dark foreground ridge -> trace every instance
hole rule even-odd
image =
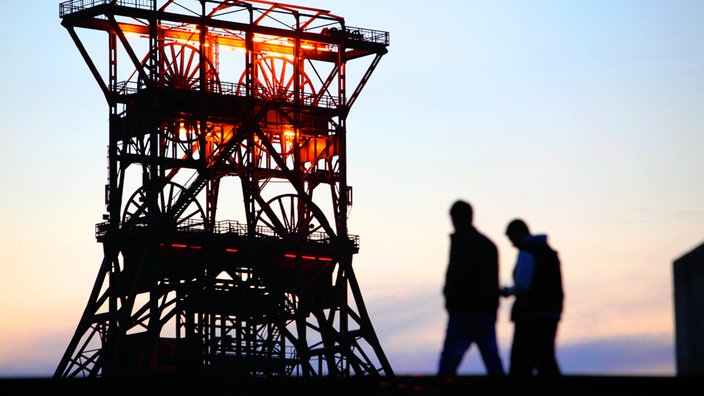
[[[289,395],[359,395],[363,396],[378,395],[431,395],[458,394],[471,395],[580,394],[611,394],[617,392],[679,395],[702,389],[704,377],[599,376],[564,376],[556,378],[499,378],[483,376],[462,376],[451,378],[442,378],[431,376],[403,376],[372,378],[365,377],[337,378],[274,378],[258,379],[221,376],[185,379],[172,377],[141,379],[137,378],[107,379],[73,379],[69,380],[33,378],[0,379],[3,395],[25,395],[37,391],[49,391],[56,395],[200,395],[264,395],[270,392],[285,392]]]

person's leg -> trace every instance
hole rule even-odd
[[[484,364],[489,375],[505,375],[505,373],[499,352],[495,329],[496,319],[496,315],[487,315],[478,321],[478,328],[476,342]]]
[[[510,354],[510,360],[509,375],[514,376],[531,376],[534,366],[534,329],[529,320],[519,320],[514,322],[514,332],[512,346]]]
[[[539,327],[536,331],[536,344],[538,349],[536,352],[536,363],[538,375],[545,376],[554,376],[561,375],[560,369],[556,359],[555,344],[558,324],[558,320],[540,320],[538,325]]]
[[[458,368],[465,353],[468,349],[472,339],[467,328],[467,318],[458,314],[450,314],[448,319],[443,347],[439,360],[438,375],[443,376],[455,376]]]

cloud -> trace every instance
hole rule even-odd
[[[675,375],[675,356],[672,337],[668,334],[654,335],[650,334],[634,335],[601,338],[586,340],[558,346],[558,355],[563,371],[567,374],[613,375]]]
[[[569,344],[557,345],[558,361],[564,375],[629,376],[675,376],[673,347],[671,340],[666,337],[644,335],[636,336],[593,339]],[[386,350],[394,372],[398,375],[431,375],[435,373],[439,351],[435,345],[409,343],[407,348],[400,349],[396,348]],[[484,375],[485,370],[475,346],[464,358],[459,371],[460,375]],[[508,356],[509,348],[503,347],[504,366],[508,369],[509,363]]]
[[[10,338],[5,336],[2,340],[4,344],[0,350],[0,378],[47,378],[52,377],[70,338],[70,334],[59,331],[48,330],[43,331],[30,332]]]
[[[380,338],[383,349],[396,375],[435,375],[446,319],[440,296],[429,293],[425,290],[418,293],[370,301],[370,315],[376,331]],[[603,332],[591,337],[558,338],[557,347],[558,361],[565,375],[649,375],[668,376],[675,375],[675,360],[673,338],[670,332],[649,333],[634,331],[638,326],[631,325],[627,328],[620,328],[619,333],[610,334]],[[497,328],[500,350],[506,369],[509,365],[510,346],[513,329],[512,323],[507,320],[505,312],[501,312]],[[458,372],[463,375],[482,375],[486,372],[474,345],[465,356]]]

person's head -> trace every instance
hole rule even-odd
[[[530,233],[529,229],[527,225],[523,220],[519,219],[513,219],[508,225],[506,230],[506,234],[509,239],[516,248]]]
[[[455,229],[463,229],[468,228],[472,225],[473,221],[473,210],[471,205],[467,201],[459,200],[454,202],[450,209],[450,215]]]

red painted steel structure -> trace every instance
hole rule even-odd
[[[109,140],[104,222],[96,225],[96,238],[105,251],[95,284],[76,331],[54,374],[56,378],[115,377],[127,375],[223,373],[248,377],[394,375],[367,313],[352,266],[352,258],[359,250],[359,237],[348,233],[347,219],[352,197],[346,174],[346,119],[350,109],[390,44],[388,32],[347,26],[343,18],[323,10],[266,1],[144,0],[73,0],[60,3],[60,17],[109,104]],[[366,70],[350,91],[346,70],[348,62],[366,58]],[[95,32],[107,33],[108,55],[92,57],[88,47],[95,42]],[[223,218],[222,210],[242,217],[238,221]],[[97,64],[107,62],[107,73],[101,73]]]

